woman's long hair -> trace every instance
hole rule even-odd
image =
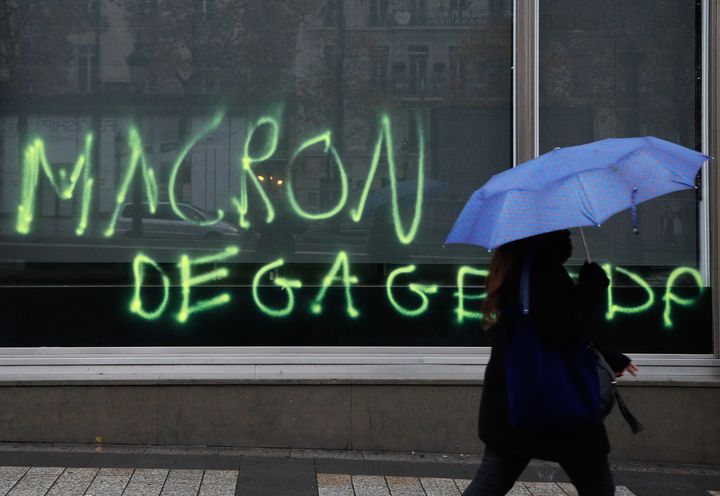
[[[482,326],[486,331],[493,327],[501,317],[502,309],[517,299],[517,283],[523,263],[530,249],[531,243],[528,238],[500,245],[495,251],[492,258],[487,283],[487,296],[482,307]]]

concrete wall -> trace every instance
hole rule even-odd
[[[82,443],[94,443],[99,436],[104,443],[135,444],[279,447],[473,453],[481,451],[483,446],[476,437],[477,412],[481,390],[478,384],[248,384],[222,385],[89,385],[67,386],[0,386],[0,441]],[[634,437],[615,411],[608,421],[615,459],[691,463],[720,464],[720,384],[677,386],[669,383],[662,385],[623,386],[622,391],[628,403],[647,429]]]

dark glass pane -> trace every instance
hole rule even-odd
[[[199,250],[220,223],[236,226],[235,233],[223,239],[242,248],[234,262],[269,262],[281,254],[288,263],[329,263],[343,250],[357,263],[461,264],[489,259],[485,250],[441,246],[465,200],[492,175],[511,166],[512,121],[511,46],[512,21],[507,11],[482,2],[318,0],[281,1],[159,0],[105,1],[27,2],[8,16],[5,36],[19,47],[4,69],[8,76],[0,89],[3,157],[0,232],[13,245],[0,247],[0,258],[26,261],[83,262],[90,258],[111,263],[130,263],[139,249],[163,262],[175,262],[188,246]],[[185,227],[182,235],[143,227],[150,219],[174,220]],[[122,250],[113,239],[122,233],[136,238]],[[150,201],[159,202],[155,215],[148,214]],[[191,207],[209,212],[204,220]],[[132,205],[142,205],[134,218]]]
[[[486,265],[490,254],[478,247],[441,246],[468,197],[492,175],[512,166],[512,2],[457,1],[450,10],[448,0],[67,0],[0,1],[2,46],[16,46],[0,69],[0,292],[13,311],[2,323],[0,346],[269,344],[336,345],[487,345],[475,315],[459,323],[456,292],[459,267]],[[282,320],[258,303],[282,310],[290,292],[277,284],[300,279],[293,314]],[[429,306],[412,319],[397,308],[417,308],[421,301],[411,282],[434,288]],[[416,273],[398,275],[394,300],[388,299],[386,283],[399,266],[415,266]],[[484,278],[476,272],[465,281],[468,296],[481,294]],[[47,303],[46,312],[28,312],[32,301]],[[282,257],[283,268],[260,272]],[[476,297],[466,302],[476,313],[482,304]],[[167,308],[163,307],[164,283],[167,275]],[[347,294],[342,287],[343,277],[353,287]]]
[[[700,143],[699,31],[697,2],[679,2],[672,0],[655,0],[643,2],[628,2],[620,0],[540,0],[540,152],[611,137],[655,136],[698,150]],[[594,258],[624,265],[673,266],[683,265],[696,267],[698,263],[698,205],[696,191],[682,191],[639,205],[637,212],[639,235],[633,233],[630,210],[614,216],[600,229],[585,229]]]

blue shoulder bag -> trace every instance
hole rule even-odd
[[[506,332],[506,370],[510,425],[514,427],[534,427],[541,428],[590,426],[600,424],[617,402],[622,415],[635,434],[644,428],[632,414],[617,390],[614,373],[602,356],[590,343],[584,340],[561,348],[553,348],[544,344],[537,333],[530,306],[530,275],[532,266],[533,254],[529,254],[524,264],[519,288],[521,305],[520,312],[516,311]]]
[[[597,355],[589,343],[580,342],[559,348],[551,347],[542,342],[536,328],[530,306],[530,276],[533,257],[531,253],[525,261],[520,282],[520,312],[516,311],[506,335],[506,370],[510,423],[514,427],[541,427],[545,428],[595,425],[602,422],[597,362]]]

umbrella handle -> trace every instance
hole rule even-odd
[[[586,260],[590,263],[592,263],[592,260],[589,251],[586,239],[584,233],[583,228],[579,226],[579,230],[581,237],[586,256]]]

